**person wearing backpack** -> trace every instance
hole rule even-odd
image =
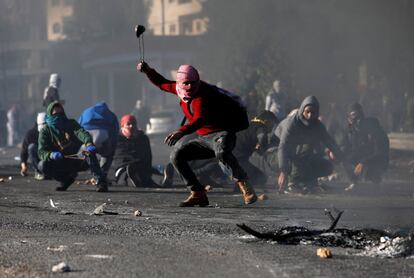
[[[162,90],[178,96],[180,100],[180,107],[188,122],[168,135],[164,142],[170,146],[174,146],[183,136],[196,132],[198,136],[174,149],[169,157],[177,172],[181,175],[187,186],[191,186],[191,194],[187,199],[180,203],[181,207],[205,206],[210,204],[205,190],[190,167],[188,161],[212,158],[216,157],[224,169],[236,182],[243,194],[245,204],[253,204],[257,199],[255,191],[247,182],[247,174],[242,168],[232,152],[236,142],[236,132],[247,128],[249,123],[246,110],[237,96],[217,87],[200,80],[198,71],[192,65],[181,65],[177,71],[176,82],[166,79],[144,62],[140,62],[137,66],[137,70],[146,74],[151,82]]]

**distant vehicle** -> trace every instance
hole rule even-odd
[[[163,112],[154,113],[151,115],[149,120],[151,124],[147,124],[146,131],[147,135],[165,135],[177,129],[180,125],[182,118],[181,114],[176,111],[161,111]]]

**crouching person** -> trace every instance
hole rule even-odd
[[[161,175],[160,171],[156,170],[152,165],[152,153],[149,138],[143,131],[137,128],[137,123],[136,118],[132,115],[124,115],[121,119],[121,131],[118,138],[118,142],[114,156],[115,180],[118,184],[123,179],[124,185],[128,185],[128,177],[134,187],[150,187],[159,186],[152,179],[152,174]]]
[[[69,186],[74,182],[78,172],[86,170],[90,167],[93,174],[97,180],[97,192],[108,192],[106,181],[103,175],[96,156],[96,148],[93,144],[91,135],[80,126],[76,120],[67,118],[61,103],[55,101],[48,105],[46,119],[46,126],[42,128],[39,134],[38,147],[38,154],[40,159],[39,168],[42,173],[51,178],[57,180],[61,185],[55,189],[58,191],[66,191]],[[83,144],[83,151],[87,153],[86,159],[80,159],[76,155]]]
[[[328,176],[333,170],[333,165],[329,160],[324,158],[326,147],[331,151],[331,159],[337,158],[342,160],[341,153],[335,142],[328,133],[325,127],[318,118],[319,114],[319,103],[316,97],[312,96],[308,96],[303,101],[299,109],[282,121],[279,125],[276,132],[280,140],[278,151],[278,161],[280,170],[280,174],[278,180],[279,189],[283,189],[289,178],[290,184],[289,191],[314,191],[319,189],[317,181],[318,177]]]
[[[245,204],[252,204],[258,199],[253,188],[247,181],[248,177],[245,171],[239,164],[232,152],[236,144],[236,132],[247,128],[249,124],[245,108],[236,96],[222,89],[200,80],[198,71],[190,65],[181,65],[178,70],[175,81],[168,80],[161,75],[144,62],[138,64],[137,69],[145,74],[151,82],[162,90],[175,95],[180,99],[180,107],[188,123],[168,135],[165,140],[166,145],[173,146],[183,137],[196,132],[198,137],[189,141],[173,150],[170,156],[170,160],[187,185],[192,189],[189,197],[179,204],[183,207],[207,206],[209,202],[205,189],[189,165],[188,161],[217,158],[228,175],[236,181],[242,193]]]
[[[389,162],[389,138],[377,119],[372,117],[365,117],[363,109],[359,103],[355,103],[350,108],[347,116],[348,126],[341,141],[340,145],[345,156],[345,169],[352,183],[356,183],[362,179],[376,183],[380,183],[382,179],[382,175],[386,172]],[[351,189],[354,186],[352,185],[347,189]]]
[[[46,113],[42,112],[37,114],[37,119],[36,124],[29,130],[27,132],[24,138],[20,155],[21,165],[21,169],[20,174],[23,176],[27,176],[29,165],[31,165],[35,172],[34,178],[37,180],[41,180],[45,179],[44,175],[40,171],[38,167],[39,163],[38,150],[38,142],[39,132],[45,125],[45,121]]]
[[[92,135],[93,142],[97,149],[96,153],[100,155],[100,163],[101,169],[106,180],[107,175],[112,163],[114,154],[116,147],[119,130],[118,120],[116,116],[108,107],[105,102],[101,101],[90,107],[84,110],[79,119],[80,125]]]

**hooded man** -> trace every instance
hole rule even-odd
[[[48,107],[48,105],[54,101],[60,101],[59,91],[60,83],[61,85],[61,80],[60,76],[56,73],[52,73],[50,76],[49,82],[49,86],[45,88],[44,94],[43,97],[43,107]]]
[[[346,159],[346,161],[352,165],[352,169],[348,167],[345,167],[352,182],[356,182],[362,177],[375,183],[379,183],[384,172],[387,170],[389,162],[389,138],[377,119],[372,117],[365,117],[363,109],[359,103],[354,103],[348,110],[348,114],[347,118],[348,126],[341,141],[340,145]]]
[[[280,140],[278,151],[278,160],[280,172],[278,183],[280,190],[284,187],[288,180],[288,175],[290,180],[298,189],[305,190],[311,190],[316,189],[318,177],[327,176],[333,171],[333,166],[331,162],[323,157],[325,153],[324,148],[328,148],[336,158],[341,158],[341,153],[335,142],[328,133],[325,127],[319,120],[319,103],[316,97],[312,96],[308,96],[303,101],[299,109],[290,115],[279,124],[276,133]]]
[[[61,103],[54,101],[47,107],[46,118],[46,126],[40,130],[38,144],[38,154],[40,159],[39,168],[41,172],[59,182],[60,186],[55,189],[58,191],[66,191],[69,186],[74,182],[78,172],[88,169],[89,167],[97,180],[97,192],[108,192],[106,181],[100,167],[95,153],[96,149],[93,143],[91,135],[79,125],[76,120],[67,118]],[[77,154],[81,146],[84,146],[84,152],[87,154],[85,159],[78,157]]]
[[[92,135],[94,145],[97,147],[97,152],[100,156],[100,163],[103,174],[106,178],[109,170],[111,166],[117,143],[119,128],[118,120],[116,116],[107,106],[105,102],[101,101],[83,111],[79,119],[80,125]]]
[[[40,112],[37,116],[36,124],[29,130],[27,132],[24,138],[20,155],[21,165],[21,170],[20,172],[22,176],[27,176],[28,168],[29,162],[35,170],[35,179],[39,180],[43,180],[45,177],[40,171],[38,167],[39,162],[38,151],[38,139],[40,130],[46,125],[46,112]]]
[[[228,95],[225,95],[224,90],[200,80],[198,71],[190,65],[181,65],[177,72],[176,81],[167,80],[144,62],[140,62],[137,67],[138,70],[145,73],[152,83],[164,91],[177,95],[180,101],[180,106],[188,122],[177,130],[168,135],[165,139],[165,143],[172,146],[184,136],[196,132],[198,137],[187,142],[174,149],[170,157],[172,163],[187,185],[191,187],[191,194],[187,199],[180,203],[180,206],[207,206],[209,203],[205,189],[189,166],[188,161],[212,158],[216,157],[222,165],[237,183],[243,194],[245,204],[250,204],[256,201],[257,197],[252,187],[247,184],[247,174],[240,166],[232,151],[236,143],[236,132],[248,127],[247,113],[243,110],[247,125],[242,127],[243,115],[239,114],[240,106],[236,107]]]

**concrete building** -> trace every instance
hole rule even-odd
[[[72,0],[47,0],[47,37],[49,41],[56,41],[66,39],[67,37],[64,31],[64,27],[66,22],[73,16],[73,5]]]
[[[5,23],[0,30],[0,35],[2,39],[0,42],[0,72],[1,108],[3,109],[13,103],[20,103],[26,107],[26,111],[36,110],[38,102],[41,107],[41,100],[43,92],[43,82],[48,78],[49,70],[48,58],[49,54],[49,46],[46,37],[46,10],[44,1],[20,3],[20,2],[12,3],[15,5],[10,12],[16,12],[10,16],[11,20],[20,19],[16,22],[12,21]]]
[[[203,0],[146,0],[150,2],[150,8],[148,20],[148,28],[155,36],[164,35],[172,36],[177,35],[199,35],[205,33],[207,30],[208,22],[208,18],[201,14],[203,7]]]

